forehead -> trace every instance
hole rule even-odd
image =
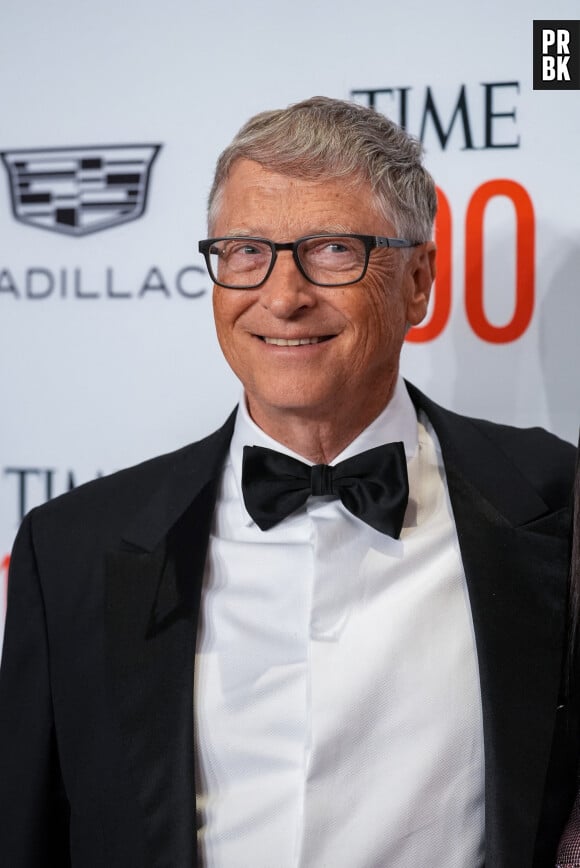
[[[282,233],[287,237],[318,232],[339,230],[369,234],[383,234],[389,227],[379,211],[369,183],[355,178],[304,179],[272,171],[253,161],[241,159],[234,163],[222,188],[212,229],[214,235],[225,235],[240,232],[269,236]]]

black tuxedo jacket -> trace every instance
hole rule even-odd
[[[217,433],[177,452],[89,484],[32,512],[23,523],[13,554],[3,663],[0,678],[0,863],[7,868],[190,868],[196,864],[195,762],[193,724],[193,670],[201,578],[219,477],[233,428],[233,415]],[[486,868],[552,868],[556,844],[574,797],[578,739],[577,706],[562,675],[566,644],[568,502],[574,463],[574,448],[539,429],[521,430],[463,417],[441,409],[410,387],[414,403],[428,414],[441,443],[474,619],[483,703],[485,751]]]

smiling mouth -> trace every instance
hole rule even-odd
[[[298,346],[316,344],[327,341],[333,338],[335,335],[331,335],[294,339],[289,339],[268,337],[259,335],[258,337],[267,344],[277,346]]]

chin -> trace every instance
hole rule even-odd
[[[334,394],[317,395],[307,392],[305,388],[299,388],[286,389],[274,388],[268,391],[254,392],[247,392],[250,407],[257,406],[264,412],[272,412],[277,414],[287,412],[293,414],[315,414],[326,405],[332,407]]]

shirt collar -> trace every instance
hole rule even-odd
[[[403,441],[407,463],[416,454],[418,443],[417,416],[403,379],[399,376],[392,396],[386,407],[331,463],[333,465],[359,453],[389,442]],[[312,466],[313,462],[298,454],[265,433],[251,418],[243,395],[240,401],[227,462],[232,468],[243,513],[243,523],[249,525],[253,523],[244,506],[241,483],[243,452],[244,445],[255,445],[271,449],[290,456]]]

